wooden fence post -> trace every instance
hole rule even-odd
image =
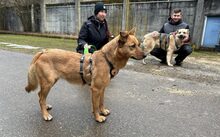
[[[41,32],[44,33],[45,33],[46,17],[46,6],[44,0],[42,0],[40,5],[41,7]]]
[[[80,0],[75,0],[75,22],[76,26],[75,29],[75,33],[77,36],[81,27],[81,20],[80,15],[81,17],[80,10]]]
[[[129,19],[129,7],[130,3],[129,5],[129,0],[123,0],[123,8],[122,23],[122,30],[127,30],[128,29]]]
[[[195,19],[194,23],[193,32],[192,40],[193,38],[193,43],[196,44],[197,47],[195,48],[199,48],[201,45],[202,36],[201,34],[203,33],[203,29],[202,29],[204,25],[204,0],[199,0],[198,2],[197,0],[196,11]]]
[[[31,7],[31,24],[32,28],[31,26],[32,32],[35,32],[35,24],[34,11],[34,4],[32,4]]]

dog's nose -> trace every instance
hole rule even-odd
[[[184,39],[186,37],[183,35],[179,35],[180,40],[181,39]]]
[[[143,43],[141,43],[140,46],[143,51],[144,51],[145,48]]]

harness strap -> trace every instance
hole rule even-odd
[[[86,82],[84,78],[83,77],[83,65],[85,57],[83,54],[82,57],[80,59],[80,75],[84,85],[85,83],[86,85]]]
[[[114,68],[113,64],[109,61],[105,53],[104,52],[104,57],[109,66],[110,70],[111,79],[112,78],[115,76],[111,73]]]
[[[163,37],[165,34],[166,38],[164,45],[165,43],[164,47],[165,45],[164,49],[165,47],[164,51],[165,49],[166,51],[169,46],[170,38],[169,39],[170,35],[171,34],[166,34],[160,33],[160,38],[159,45],[160,43],[160,48],[163,49],[162,47]]]
[[[168,34],[170,35],[168,36],[173,35],[174,38],[174,42],[176,43],[174,43],[176,47],[176,51],[177,50],[180,48],[177,43],[175,38],[175,34]]]
[[[90,63],[89,71],[91,75],[92,73],[92,57],[89,58],[89,65]]]
[[[166,35],[167,36],[166,39],[166,43],[165,48],[167,51],[168,46],[169,48],[170,40],[170,34]]]
[[[160,33],[160,38],[159,45],[160,43],[160,48],[163,48],[161,47],[162,43],[162,33]]]

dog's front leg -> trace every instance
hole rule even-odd
[[[147,58],[146,56],[143,60],[142,58],[142,62],[145,66],[147,64],[145,60]]]
[[[105,89],[103,90],[102,91],[100,97],[100,102],[99,107],[102,115],[103,114],[105,116],[109,115],[110,113],[110,111],[104,107],[104,93]]]
[[[100,100],[101,94],[100,89],[99,89],[95,87],[91,87],[92,95],[92,100],[93,110],[94,116],[96,121],[102,123],[100,122],[104,122],[106,119],[106,117],[105,116],[101,116],[99,112],[101,112],[99,110]]]
[[[171,64],[173,53],[174,52],[170,50],[167,52],[167,56],[166,59],[167,57],[167,62],[168,66],[173,66],[172,62]]]
[[[47,87],[42,86],[40,92],[38,93],[40,106],[41,108],[41,110],[44,120],[49,121],[51,121],[53,119],[52,115],[50,115],[48,111],[46,111],[52,108],[52,106],[48,104],[46,104],[46,99],[49,92],[50,88],[45,88]]]

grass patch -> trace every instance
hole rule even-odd
[[[204,58],[215,61],[220,60],[220,52],[210,51],[193,51],[193,52],[190,56],[197,58]]]
[[[46,48],[55,48],[67,50],[71,51],[75,51],[77,45],[77,41],[72,39],[56,38],[41,37],[33,36],[18,35],[6,34],[0,34],[0,42],[4,42],[23,45],[28,45],[37,47],[41,47],[41,49],[33,50],[35,49],[23,49],[8,47],[2,44],[2,46],[0,43],[0,49],[8,50],[13,51],[19,52],[30,53],[30,54],[35,53],[40,50]],[[192,57],[199,58],[206,58],[210,60],[220,60],[220,52],[208,51],[196,51],[198,50],[194,51],[193,52],[190,56]]]
[[[8,47],[3,44],[0,44],[0,49],[4,49],[6,50],[22,52],[29,53],[35,53],[35,52],[45,48],[55,48],[62,49],[66,50],[75,51],[75,49],[77,45],[77,41],[72,39],[56,38],[39,37],[35,36],[14,35],[8,34],[0,34],[0,42],[13,43],[13,44],[26,45],[37,47],[39,47],[42,49],[20,49],[16,48]]]

